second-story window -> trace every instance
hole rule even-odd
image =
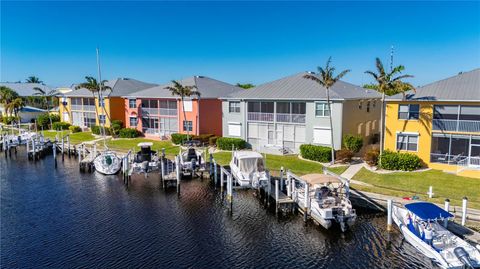
[[[230,101],[229,104],[229,113],[240,113],[240,102],[236,101]]]
[[[129,108],[136,108],[136,99],[129,99]]]
[[[400,104],[399,106],[398,119],[410,120],[411,119],[419,119],[419,105],[417,104]]]
[[[99,124],[105,124],[106,122],[106,116],[104,115],[99,115]]]
[[[330,115],[329,107],[327,103],[328,102],[316,102],[315,105],[315,115],[318,117],[325,117]]]

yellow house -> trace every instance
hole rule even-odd
[[[384,148],[389,150],[413,153],[419,156],[429,167],[459,174],[465,176],[480,178],[480,68],[429,84],[417,89],[416,93],[407,94],[405,97],[400,94],[388,98],[386,107],[385,132]]]
[[[83,88],[63,94],[60,99],[59,109],[61,120],[70,124],[84,128],[89,128],[95,125],[99,125],[103,122],[108,128],[113,120],[121,120],[125,125],[125,102],[122,96],[155,86],[156,84],[147,83],[133,79],[123,78],[109,80],[104,84],[112,89],[107,90],[103,93],[104,97],[102,101],[104,105],[102,109],[99,98],[95,96],[88,90]]]

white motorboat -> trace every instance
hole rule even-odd
[[[160,165],[159,158],[157,152],[150,150],[154,143],[150,142],[142,142],[137,145],[141,149],[134,156],[132,166],[134,173],[148,173],[152,171],[158,170]]]
[[[432,260],[442,268],[480,268],[480,252],[472,246],[443,227],[438,221],[444,219],[453,217],[453,215],[432,203],[424,202],[417,202],[405,205],[405,209],[394,205],[392,209],[392,217],[402,233],[406,241],[413,245],[419,251]]]
[[[193,176],[193,174],[195,170],[200,168],[204,162],[202,158],[203,151],[200,150],[194,147],[189,147],[185,150],[183,152],[181,148],[179,153],[180,159],[180,166],[182,169],[182,174],[189,174]]]
[[[349,190],[348,183],[343,181],[336,177],[324,174],[309,174],[300,177],[304,184],[309,184],[309,190],[310,216],[324,228],[329,229],[333,224],[335,222],[339,223],[341,230],[344,232],[355,223],[357,217],[356,212],[349,199]],[[305,192],[298,191],[297,193],[298,202],[301,207],[305,207]]]
[[[107,149],[99,155],[94,159],[94,164],[95,170],[103,174],[108,175],[112,175],[118,173],[121,168],[122,164],[122,162],[121,158],[116,155],[116,153]]]
[[[268,176],[265,169],[264,161],[263,156],[259,153],[252,151],[234,151],[232,155],[232,159],[230,165],[232,175],[241,187],[248,187],[257,188],[258,186],[262,186],[267,185],[268,181]]]

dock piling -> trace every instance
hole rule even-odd
[[[445,211],[449,212],[450,202],[451,201],[447,198],[446,200],[445,198],[445,208],[444,206]],[[444,227],[447,228],[448,224],[448,218],[445,218],[444,221]]]
[[[280,191],[283,191],[284,189],[284,181],[283,177],[284,173],[284,167],[282,166],[280,170]]]
[[[214,183],[215,189],[216,189],[218,182],[217,183],[218,179],[217,166],[216,160],[215,162],[215,159],[213,159],[213,167],[214,171],[213,169],[214,177]]]
[[[56,153],[56,142],[54,142],[52,146],[52,150],[54,161],[54,167],[57,168],[57,164]]]
[[[276,214],[278,214],[279,206],[279,194],[280,190],[279,183],[279,179],[275,179],[275,194],[276,210],[275,208]]]
[[[305,191],[304,196],[304,222],[307,222],[308,216],[308,212],[309,194],[309,185],[306,181],[304,190]]]
[[[429,198],[431,199],[432,198],[434,194],[433,191],[433,187],[431,186],[429,186],[429,189],[428,194],[427,192]]]
[[[393,203],[391,199],[389,200],[387,200],[387,230],[388,232],[392,231],[392,215]]]
[[[220,189],[223,194],[224,180],[224,173],[222,170],[220,177]],[[228,182],[227,183],[228,185]],[[228,190],[227,191],[228,193]]]
[[[180,165],[180,156],[177,155],[175,158],[176,171],[177,187],[177,195],[180,196],[180,180],[181,176]]]
[[[466,197],[464,197],[462,203],[462,214],[461,225],[464,226],[465,226],[466,222],[467,212],[467,208],[468,198]]]
[[[233,212],[233,179],[231,174],[229,172],[227,175],[227,199],[229,203],[230,213],[231,215]]]

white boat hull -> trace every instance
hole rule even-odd
[[[100,173],[107,175],[112,175],[118,173],[121,168],[122,164],[121,160],[115,153],[110,151],[107,151],[102,153],[94,159],[94,164],[95,170],[99,172]]]

